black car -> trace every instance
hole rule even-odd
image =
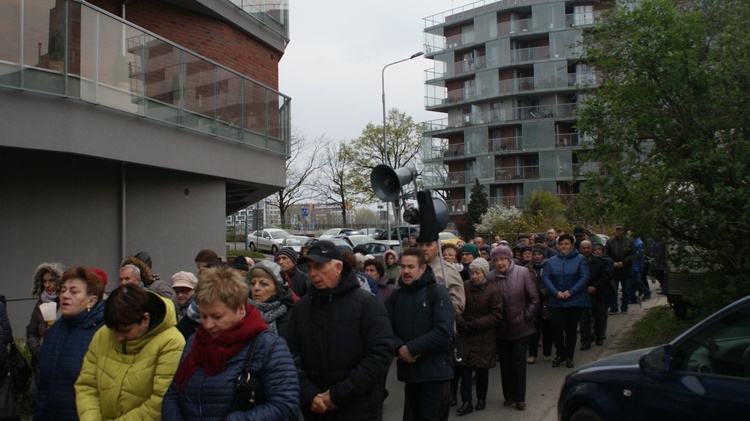
[[[561,390],[558,402],[558,419],[562,421],[646,420],[733,420],[750,418],[750,297],[745,297],[713,314],[665,345],[614,355],[584,366],[568,375]]]

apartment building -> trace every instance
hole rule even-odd
[[[285,162],[289,152],[290,98],[278,91],[278,65],[288,42],[288,0],[161,0],[139,1],[97,0],[7,0],[0,2],[0,193],[4,199],[0,212],[4,232],[0,253],[9,264],[0,284],[17,327],[27,322],[35,301],[29,296],[36,266],[45,261],[102,268],[109,276],[108,291],[117,285],[117,269],[121,258],[145,250],[152,255],[155,272],[167,280],[177,271],[195,269],[193,260],[199,249],[210,248],[222,254],[225,248],[226,217],[286,186]]]
[[[594,24],[607,6],[591,0],[483,0],[424,18],[425,56],[433,60],[434,66],[425,72],[426,109],[444,113],[446,117],[425,123],[422,144],[425,188],[446,190],[452,220],[464,213],[476,180],[486,189],[491,204],[521,207],[535,190],[547,190],[567,202],[579,191],[579,181],[573,182],[574,175],[579,169],[579,157],[586,141],[575,129],[579,103],[585,94],[579,92],[582,86],[595,87],[597,83],[594,73],[580,58],[577,43],[581,38],[581,29]]]

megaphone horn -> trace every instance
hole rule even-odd
[[[389,202],[396,200],[399,196],[401,188],[411,182],[416,178],[416,170],[412,167],[399,168],[395,170],[388,166],[382,164],[375,167],[371,174],[371,184],[374,194],[383,201]]]

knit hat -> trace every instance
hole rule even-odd
[[[475,244],[467,243],[461,247],[461,253],[470,253],[475,259],[480,256],[479,255],[479,251]]]
[[[521,250],[522,253],[528,251],[532,251],[532,246],[527,246],[529,245],[522,247]]]
[[[501,244],[492,249],[490,256],[493,260],[498,257],[502,257],[512,261],[513,257],[513,254],[511,250],[508,246]]]
[[[144,251],[143,251],[136,253],[133,257],[137,258],[144,262],[149,268],[152,268],[152,259],[149,253]]]
[[[277,290],[277,294],[279,294],[287,288],[287,286],[284,281],[281,267],[277,264],[268,260],[263,260],[250,268],[247,277],[248,280],[252,279],[254,273],[261,270],[266,276],[270,276],[273,281],[275,282]]]
[[[186,288],[195,289],[197,285],[198,280],[194,274],[186,271],[181,271],[172,275],[171,282],[173,288],[185,287]]]
[[[284,248],[280,249],[274,257],[274,262],[277,260],[279,255],[283,255],[289,258],[296,267],[298,260],[298,255],[296,251],[290,247],[282,247]]]
[[[102,270],[98,268],[89,267],[91,268],[87,268],[92,271],[98,275],[102,280],[103,286],[106,286],[108,279],[106,273]]]
[[[242,270],[247,271],[249,270],[249,265],[248,267],[247,261],[244,256],[238,256],[233,260],[232,267],[238,270]]]
[[[480,250],[485,250],[483,251],[491,252],[491,246],[487,244],[486,244],[482,246]]]
[[[540,253],[546,256],[546,252],[544,248],[538,247],[533,247],[532,250],[532,255],[535,253]]]
[[[489,273],[489,263],[484,259],[476,259],[469,265],[469,269],[471,270],[473,269],[482,271],[482,272],[486,278]]]
[[[534,241],[535,244],[539,244],[546,243],[546,239],[544,235],[537,235],[534,240]]]
[[[573,235],[582,235],[585,233],[585,229],[584,228],[580,226],[576,226],[573,230]]]

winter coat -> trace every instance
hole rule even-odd
[[[508,341],[513,341],[533,335],[536,331],[535,323],[539,304],[539,297],[532,273],[528,268],[510,262],[510,266],[504,274],[494,270],[489,273],[488,277],[489,281],[497,285],[502,294],[503,306],[503,320],[496,332],[498,337]]]
[[[58,282],[57,290],[59,294],[61,286],[59,282],[64,271],[64,266],[59,263],[48,263],[46,262],[41,264],[36,268],[34,278],[34,285],[32,291],[32,296],[39,298],[44,290],[43,279],[43,275],[49,272]]]
[[[43,303],[39,300],[34,307],[29,323],[26,328],[26,342],[32,357],[32,365],[35,366],[38,364],[38,356],[44,334],[47,329],[47,324],[42,315],[39,305]]]
[[[386,306],[395,338],[393,349],[394,355],[398,355],[398,350],[405,344],[413,356],[419,355],[415,363],[407,363],[398,358],[397,365],[397,380],[409,383],[431,382],[452,379],[453,375],[453,352],[450,342],[452,337],[455,312],[447,289],[437,283],[429,265],[421,277],[408,286],[401,279],[398,293],[392,294]]]
[[[378,295],[381,301],[385,304],[394,290],[395,288],[394,284],[390,283],[386,275],[384,275],[377,281]]]
[[[193,294],[186,300],[184,304],[179,304],[178,302],[177,309],[177,317],[178,325],[184,317],[188,314],[188,310],[190,306],[194,303],[195,298],[195,294]]]
[[[577,251],[574,249],[565,255],[560,252],[554,257],[549,259],[544,276],[544,283],[550,293],[549,308],[570,307],[591,307],[589,296],[587,290],[589,275],[589,268],[585,258]],[[567,291],[572,295],[568,299],[564,300],[557,299],[557,293]]]
[[[85,310],[78,314],[70,317],[62,317],[55,322],[46,333],[44,342],[39,355],[39,390],[34,410],[34,419],[41,420],[78,420],[74,385],[80,373],[83,360],[93,336],[104,324],[104,301],[98,301],[89,312]]]
[[[612,293],[611,282],[612,277],[611,273],[611,269],[607,263],[600,257],[592,254],[587,260],[589,271],[589,275],[588,286],[592,286],[596,289],[594,294],[590,294],[590,299],[600,301]]]
[[[2,294],[0,294],[0,325],[2,325],[4,332],[4,342],[6,345],[11,343],[13,340],[13,336],[12,329],[7,313],[7,302],[5,296]]]
[[[300,377],[300,407],[307,420],[374,420],[382,418],[383,382],[391,363],[393,335],[386,311],[379,299],[369,292],[361,289],[355,273],[345,262],[339,283],[334,288],[318,290],[312,285],[306,296],[301,298],[294,308],[293,315],[294,332],[289,343],[293,355],[298,363],[298,373]],[[324,414],[315,414],[308,411],[315,395],[329,390],[331,399],[338,409]]]
[[[8,339],[6,323],[2,322],[3,319],[7,319],[6,300],[4,295],[0,293],[0,385],[8,377],[8,345],[12,342]],[[0,409],[4,403],[0,400]],[[9,383],[7,387],[11,387]]]
[[[151,315],[151,321],[148,332],[139,339],[118,342],[115,337],[115,332],[109,328],[100,329],[94,336],[84,360],[80,375],[75,385],[78,414],[82,421],[120,418],[124,420],[156,420],[161,418],[162,399],[174,376],[185,344],[182,334],[175,328],[176,322],[175,308],[171,301],[149,292],[149,298],[155,311]]]
[[[616,279],[627,279],[631,276],[632,266],[630,262],[633,251],[631,247],[629,247],[628,238],[624,237],[613,236],[608,239],[605,246],[606,255],[610,257],[614,263],[622,262],[624,267],[619,268],[613,267],[613,277]]]
[[[286,273],[289,277],[289,283],[293,292],[300,298],[308,293],[310,283],[310,279],[308,275],[300,270],[296,265],[293,271]]]
[[[393,265],[387,266],[386,271],[386,275],[390,282],[394,284],[398,281],[400,277],[400,273],[399,256],[395,251],[391,250],[385,250],[383,257],[383,262],[387,265],[387,255],[393,255],[395,259],[395,263]]]
[[[270,331],[259,337],[250,365],[250,372],[261,381],[266,400],[251,410],[244,412],[230,412],[236,389],[236,381],[241,372],[252,342],[250,342],[237,354],[228,359],[225,370],[214,376],[206,377],[202,366],[194,373],[182,391],[178,393],[177,384],[173,380],[164,398],[162,409],[162,419],[166,421],[191,420],[297,420],[299,393],[298,377],[291,354],[284,340]],[[182,359],[189,353],[193,345],[194,335],[185,346]]]
[[[549,308],[549,292],[543,282],[543,276],[548,260],[547,258],[543,258],[540,262],[536,263],[532,261],[530,269],[534,271],[535,275],[535,280],[539,295],[540,303],[538,310],[538,315],[544,319],[549,319],[551,316],[551,312]]]
[[[497,358],[495,335],[496,328],[502,322],[503,312],[503,297],[499,288],[488,280],[481,284],[475,285],[471,280],[464,282],[466,299],[466,305],[464,313],[456,317],[456,323],[459,328],[459,332],[457,336],[457,352],[462,361],[462,365],[474,368],[490,368],[495,367]],[[466,331],[461,327],[465,321],[472,325],[471,331]]]

